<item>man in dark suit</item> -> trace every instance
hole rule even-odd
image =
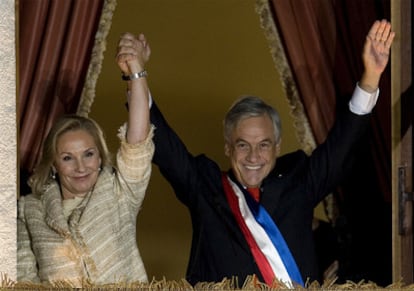
[[[225,155],[230,159],[231,169],[224,173],[216,163],[204,155],[193,156],[165,120],[155,103],[151,107],[151,121],[156,127],[154,142],[156,148],[153,161],[172,186],[179,200],[187,206],[190,212],[193,228],[191,254],[187,272],[187,280],[193,284],[204,281],[217,282],[225,278],[237,277],[240,283],[253,274],[268,285],[281,282],[289,286],[304,285],[307,279],[314,280],[318,275],[312,231],[313,209],[320,201],[335,188],[343,177],[345,166],[355,144],[368,128],[371,111],[375,104],[379,93],[378,86],[381,75],[388,62],[390,49],[394,36],[389,22],[382,20],[374,23],[368,34],[363,51],[364,72],[355,90],[348,109],[338,119],[324,143],[317,147],[310,156],[300,150],[280,157],[281,133],[279,116],[277,111],[257,97],[247,96],[236,101],[224,118]]]

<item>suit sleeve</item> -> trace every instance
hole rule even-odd
[[[193,191],[196,187],[195,183],[197,183],[199,174],[197,163],[197,158],[190,153],[179,137],[169,125],[157,106],[154,101],[151,107],[150,113],[151,123],[154,124],[155,128],[154,138],[155,150],[153,161],[159,168],[164,177],[169,181],[180,201],[187,205],[192,202],[190,200],[194,198]]]
[[[348,110],[342,112],[324,142],[315,149],[309,160],[309,168],[306,183],[314,199],[315,205],[338,186],[349,171],[355,156],[356,148],[366,132],[369,126],[370,114],[362,115],[358,115]]]

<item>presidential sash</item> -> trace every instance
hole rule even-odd
[[[230,178],[226,173],[222,173],[222,181],[227,200],[234,216],[248,244],[264,280],[267,285],[272,286],[275,278],[282,282],[288,286],[293,288],[293,282],[297,284],[304,285],[301,275],[294,259],[282,235],[273,220],[262,205],[253,199],[253,198],[245,189],[241,188],[234,182]]]

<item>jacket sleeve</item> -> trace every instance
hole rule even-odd
[[[152,139],[153,137],[154,127],[151,126],[149,134],[145,140],[137,144],[129,144],[126,140],[126,124],[120,128],[118,136],[120,140],[120,147],[117,153],[117,166],[121,178],[121,182],[123,181],[125,185],[124,186],[128,188],[126,192],[128,198],[133,205],[138,208],[140,207],[144,199],[148,184],[150,179],[152,167],[151,163],[154,152],[154,144]]]
[[[25,197],[19,197],[18,208],[17,231],[17,282],[39,282],[38,272],[36,259],[31,246],[31,242],[25,219],[24,209],[25,207]]]
[[[334,188],[341,184],[342,180],[345,178],[351,167],[354,159],[356,148],[369,128],[370,114],[362,115],[355,114],[348,110],[341,113],[335,124],[329,133],[325,141],[315,149],[315,151],[311,154],[306,184],[313,195],[314,203],[317,204],[325,196],[334,190]]]
[[[156,127],[154,137],[155,151],[153,161],[158,167],[163,176],[166,178],[173,188],[178,199],[187,206],[192,203],[194,203],[197,196],[196,189],[198,189],[196,184],[200,181],[200,175],[203,179],[203,175],[200,171],[200,164],[203,156],[194,157],[188,150],[185,145],[177,134],[169,125],[157,106],[153,101],[150,112],[151,123]]]

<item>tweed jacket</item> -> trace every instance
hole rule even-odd
[[[192,284],[199,282],[219,282],[225,278],[236,278],[241,285],[248,276],[255,274],[264,283],[261,274],[248,245],[233,215],[226,198],[221,180],[222,171],[217,163],[204,155],[192,155],[177,135],[170,127],[154,102],[151,108],[151,121],[156,128],[154,137],[155,149],[153,161],[172,186],[178,199],[187,206],[190,213],[193,228],[191,251],[186,275],[186,279]],[[318,272],[314,247],[312,228],[313,208],[339,184],[346,173],[354,145],[368,128],[370,115],[357,115],[347,110],[337,121],[326,140],[309,157],[301,150],[279,157],[275,167],[263,181],[261,187],[260,202],[270,215],[282,234],[298,266],[304,281],[308,278],[316,281]],[[228,174],[233,175],[231,169]]]
[[[117,155],[117,169],[110,167],[102,169],[94,188],[73,211],[68,220],[63,217],[62,198],[58,183],[53,180],[41,195],[30,194],[19,199],[18,210],[17,277],[18,281],[47,282],[66,281],[77,287],[81,287],[83,282],[91,282],[95,284],[140,281],[147,282],[147,276],[136,242],[136,219],[145,195],[151,172],[151,161],[154,151],[153,138],[153,127],[145,141],[135,145],[127,144],[125,137],[125,124],[121,129],[119,135],[121,142]]]

